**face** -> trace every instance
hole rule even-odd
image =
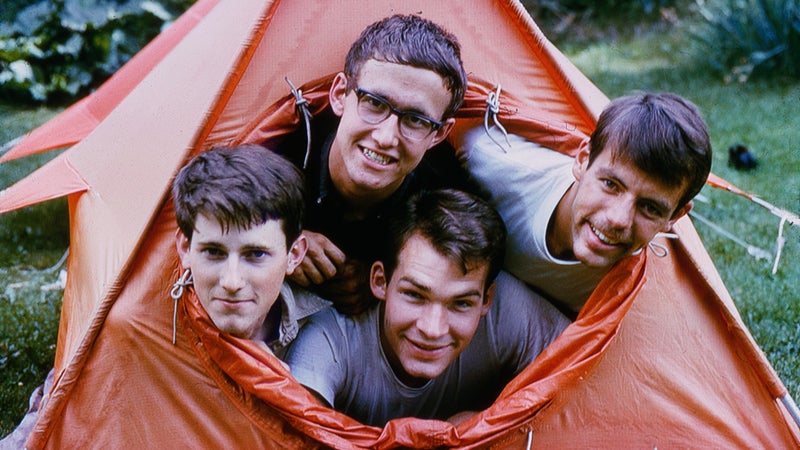
[[[444,140],[455,122],[452,118],[445,121],[444,126],[419,141],[412,141],[401,135],[398,125],[398,117],[393,114],[379,124],[370,124],[361,119],[357,111],[358,99],[355,90],[346,92],[347,78],[341,72],[334,80],[330,93],[330,103],[335,114],[341,118],[329,157],[329,166],[333,182],[343,196],[352,201],[379,201],[389,196],[400,186],[406,175],[417,167],[426,150]],[[369,60],[362,67],[356,84],[360,88],[382,97],[400,110],[416,112],[440,121],[451,99],[451,93],[446,89],[444,79],[433,71],[400,64]]]
[[[202,214],[198,214],[191,242],[179,231],[177,238],[177,247],[184,269],[191,269],[194,288],[201,303],[213,322],[220,330],[245,339],[265,339],[265,330],[263,326],[266,316],[278,297],[284,279],[301,261],[306,249],[304,237],[299,238],[288,251],[281,221],[272,220],[245,230],[234,227],[226,230],[214,219]]]
[[[485,293],[488,265],[484,264],[464,274],[459,264],[452,261],[437,252],[426,239],[418,235],[413,235],[404,246],[398,258],[399,262],[390,280],[386,279],[382,263],[375,263],[371,275],[371,287],[374,295],[385,303],[381,331],[381,344],[395,372],[402,381],[410,386],[418,386],[441,374],[466,347],[471,340],[482,316],[488,313],[491,301]]]
[[[669,187],[655,181],[631,163],[614,157],[614,152],[608,149],[599,154],[589,167],[589,147],[584,147],[576,157],[573,167],[573,174],[577,180],[568,193],[564,204],[568,212],[564,223],[555,225],[554,229],[569,230],[569,234],[564,233],[561,241],[562,255],[576,259],[590,266],[609,266],[646,245],[657,233],[669,231],[675,221],[689,211],[691,204],[686,205],[680,210],[675,210],[686,188],[685,184],[675,187]]]

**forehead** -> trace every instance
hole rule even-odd
[[[381,96],[392,102],[396,108],[418,112],[434,118],[441,118],[451,99],[451,95],[446,86],[444,78],[434,71],[411,66],[370,59],[364,63],[359,72],[357,81],[358,87],[362,88]]]
[[[233,246],[245,246],[274,247],[279,245],[285,247],[285,235],[282,220],[276,220],[270,219],[263,223],[244,228],[235,225],[227,226],[221,223],[214,217],[204,213],[199,213],[195,221],[194,230],[192,241],[200,243],[215,243]]]
[[[476,291],[481,292],[485,284],[488,273],[488,263],[470,266],[465,274],[462,269],[461,262],[448,257],[442,254],[435,249],[429,240],[416,233],[405,243],[398,256],[398,263],[391,277],[393,281],[410,281],[442,297],[455,297]]]
[[[627,190],[637,193],[639,197],[651,199],[659,202],[672,211],[676,209],[679,202],[688,187],[688,181],[684,180],[670,184],[642,170],[630,159],[618,156],[618,152],[607,149],[597,155],[588,170],[599,178],[610,178],[622,184]]]

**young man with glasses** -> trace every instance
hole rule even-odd
[[[460,57],[460,47],[455,37],[433,23],[417,16],[395,15],[370,25],[353,44],[346,58],[344,71],[336,75],[329,92],[330,111],[314,118],[312,125],[312,148],[306,171],[308,199],[305,235],[309,245],[307,256],[291,279],[304,286],[313,286],[318,293],[334,302],[340,311],[356,312],[366,307],[365,300],[371,298],[367,284],[369,267],[375,259],[375,249],[384,238],[384,216],[413,193],[422,189],[449,186],[464,188],[466,179],[452,149],[441,145],[455,122],[453,116],[462,102],[466,86],[466,76]],[[297,134],[297,148],[305,147],[305,133]],[[285,155],[301,165],[297,155]]]

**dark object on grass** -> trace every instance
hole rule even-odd
[[[728,149],[729,157],[728,164],[738,170],[750,170],[756,167],[758,163],[753,153],[752,154],[744,144],[733,144]]]

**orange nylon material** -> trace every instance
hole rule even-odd
[[[54,118],[25,136],[23,140],[0,158],[0,163],[22,157],[75,144],[87,136],[152,69],[198,23],[219,0],[199,0],[166,30],[148,44],[92,94],[71,106]]]
[[[607,98],[548,42],[517,1],[430,2],[425,0],[338,1],[201,0],[182,39],[164,44],[163,52],[143,52],[120,71],[142,75],[127,91],[100,90],[91,97],[113,109],[97,120],[86,117],[79,143],[36,174],[50,193],[40,196],[34,177],[22,181],[0,196],[0,209],[10,196],[35,203],[58,193],[70,195],[71,247],[55,364],[56,381],[28,443],[29,448],[387,448],[399,447],[522,448],[531,430],[533,448],[797,448],[800,433],[773,397],[786,391],[746,329],[688,218],[678,222],[679,243],[665,242],[669,254],[661,258],[649,252],[621,261],[598,287],[575,322],[504,390],[492,406],[456,427],[444,422],[401,418],[382,428],[369,427],[317,404],[278,361],[253,344],[218,333],[189,292],[178,302],[177,343],[172,345],[173,301],[168,294],[180,270],[174,247],[176,224],[167,192],[174,173],[193,154],[216,145],[259,141],[288,133],[300,126],[285,78],[302,88],[314,114],[327,106],[327,87],[332,75],[341,69],[347,48],[367,24],[392,13],[415,13],[441,24],[459,38],[471,86],[450,141],[457,149],[465,129],[482,124],[486,95],[502,85],[499,119],[506,128],[566,154],[574,154],[587,138]],[[60,145],[63,122],[55,121],[53,143]]]

